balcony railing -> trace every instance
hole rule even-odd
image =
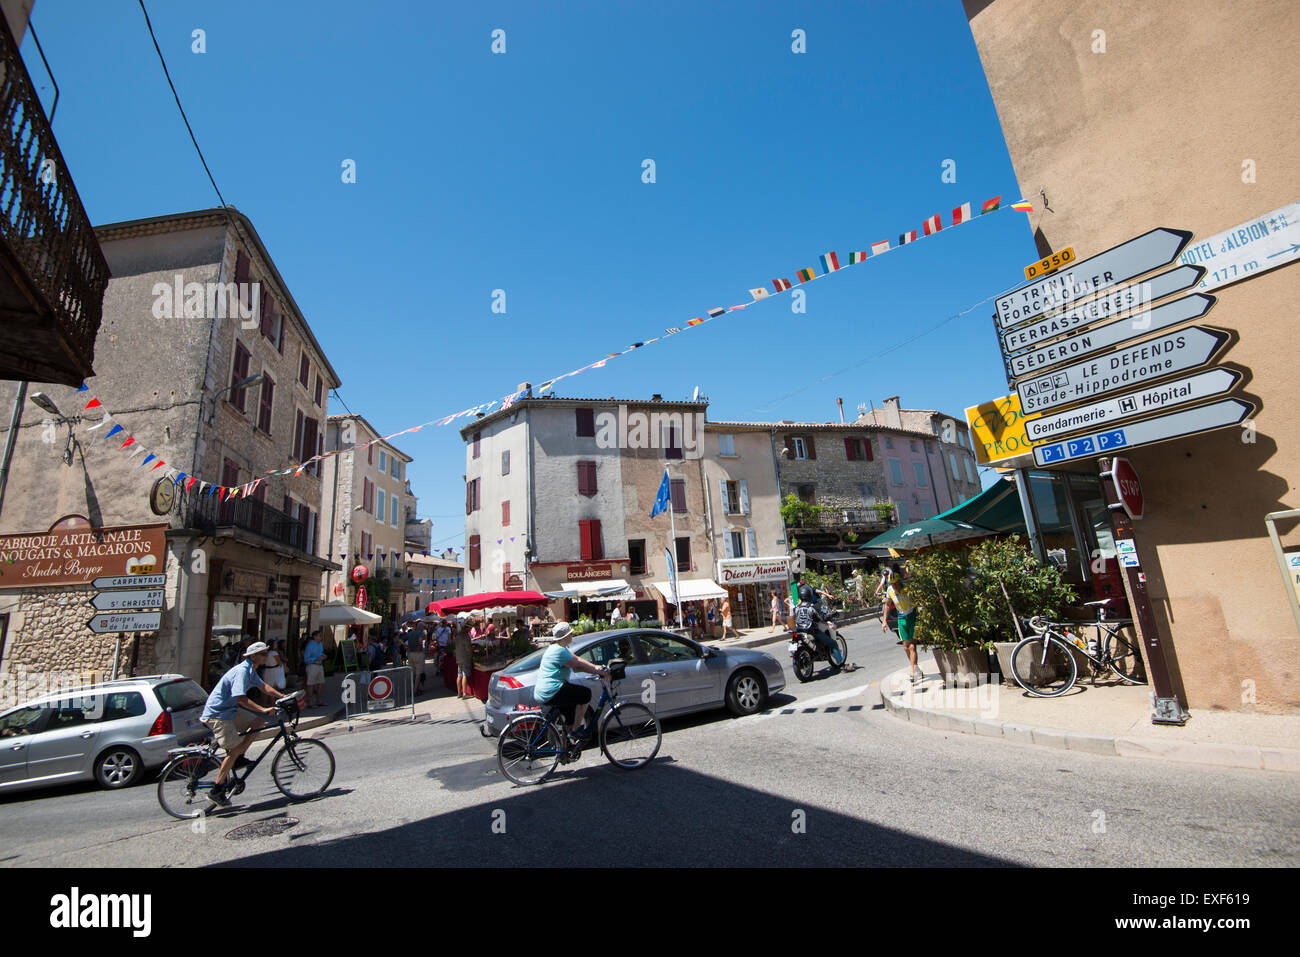
[[[0,16],[0,232],[5,254],[0,280],[6,280],[0,296],[0,376],[77,385],[93,373],[92,361],[110,271],[7,23]]]
[[[896,510],[878,510],[872,507],[850,508],[824,507],[810,520],[802,520],[791,527],[798,528],[859,528],[883,532],[896,525]]]
[[[210,535],[223,528],[235,528],[247,531],[279,544],[307,553],[311,553],[311,544],[307,539],[307,528],[305,523],[290,516],[255,499],[238,499],[231,501],[218,502],[215,496],[198,496],[189,503],[185,519],[187,526]]]

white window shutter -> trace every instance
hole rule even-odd
[[[738,483],[740,499],[740,507],[741,513],[746,515],[750,514],[750,504],[747,489],[746,481],[742,479]]]
[[[757,557],[758,551],[756,541],[756,533],[755,529],[751,527],[746,530],[747,545],[748,557]]]
[[[732,534],[731,530],[727,530],[724,535],[725,557],[728,559],[735,558]]]
[[[721,509],[723,514],[728,514],[732,511],[729,506],[727,488],[727,479],[719,479],[720,491],[720,497]]]

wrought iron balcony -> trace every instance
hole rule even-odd
[[[93,373],[94,346],[100,323],[109,270],[98,241],[74,185],[7,23],[0,15],[0,379],[19,379],[78,386]]]
[[[304,522],[255,499],[239,499],[220,502],[213,496],[196,496],[187,504],[184,519],[187,526],[212,535],[223,529],[240,529],[285,546],[307,553],[311,553],[311,543],[307,539],[307,527]]]

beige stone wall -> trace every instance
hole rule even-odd
[[[724,535],[731,530],[754,529],[757,552],[756,558],[786,555],[785,531],[780,512],[780,493],[770,431],[733,429],[723,426],[707,426],[703,440],[705,484],[711,511],[713,548],[717,556],[724,557],[726,553]],[[750,506],[749,514],[725,514],[721,500],[721,483],[723,481],[745,480]],[[719,434],[728,434],[734,437],[735,456],[721,456]],[[712,573],[717,574],[716,561]]]
[[[863,495],[858,485],[870,484],[875,497],[882,501],[891,498],[891,492],[885,481],[881,443],[879,437],[859,428],[801,430],[793,426],[788,429],[777,429],[776,444],[782,490],[789,495],[797,484],[815,484],[815,504],[843,509],[847,508],[858,509],[863,506]],[[787,436],[812,437],[817,458],[800,460],[781,454]],[[861,438],[872,447],[872,459],[848,461],[844,443],[845,436]]]
[[[1036,205],[1029,222],[1044,250],[1071,245],[1083,259],[1157,226],[1190,229],[1201,240],[1296,200],[1300,169],[1294,96],[1295,43],[1300,34],[1300,5],[1286,0],[1229,3],[1188,0],[1124,4],[1062,0],[999,0],[989,5],[967,3],[973,32],[1023,194]],[[1292,264],[1213,291],[1219,301],[1204,322],[1240,333],[1226,360],[1250,373],[1243,391],[1260,403],[1253,436],[1233,428],[1128,453],[1143,481],[1148,516],[1138,524],[1138,554],[1146,574],[1163,643],[1171,648],[1176,681],[1192,707],[1291,711],[1300,707],[1300,641],[1263,521],[1268,512],[1299,507],[1300,447],[1294,305],[1300,295],[1300,271]],[[1244,161],[1253,160],[1255,182],[1243,182]],[[1106,53],[1094,52],[1099,30],[1105,31]],[[1284,541],[1300,546],[1300,532],[1290,528]]]

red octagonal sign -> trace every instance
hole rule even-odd
[[[1142,518],[1144,503],[1142,490],[1138,476],[1131,464],[1124,458],[1115,458],[1109,474],[1114,484],[1121,503],[1129,516],[1135,520]]]

